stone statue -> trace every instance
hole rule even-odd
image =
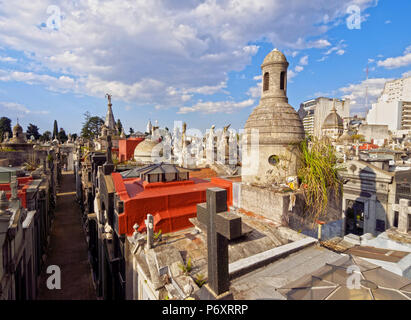
[[[112,95],[111,95],[107,93],[106,96],[106,97],[108,100],[108,104],[111,105],[111,101]]]
[[[227,132],[229,128],[231,125],[231,124],[228,125],[223,128],[223,135],[226,136],[227,134]]]

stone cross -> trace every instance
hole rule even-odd
[[[399,204],[393,204],[392,206],[393,210],[399,212],[398,225],[398,231],[402,233],[408,233],[409,225],[409,221],[411,213],[411,210],[410,201],[405,199],[400,199]]]
[[[241,237],[242,232],[241,223],[241,218],[231,213],[227,212],[227,190],[219,188],[209,188],[206,192],[207,203],[197,204],[197,220],[207,226],[207,240],[208,262],[208,284],[207,289],[211,289],[213,296],[217,297],[229,291],[229,268],[228,245],[228,241]]]
[[[147,249],[151,249],[153,247],[154,239],[154,219],[152,215],[150,214],[148,214],[146,219],[145,222],[147,230]]]

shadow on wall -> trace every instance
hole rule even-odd
[[[329,191],[328,196],[327,214],[321,218],[325,223],[322,227],[322,239],[326,240],[337,236],[341,236],[343,231],[342,202],[342,190],[340,190],[339,194]],[[307,217],[304,206],[300,206],[300,210],[294,210],[288,213],[288,227],[303,234],[314,238],[318,238],[318,227],[316,223],[313,226],[313,220]]]
[[[359,195],[354,199],[346,199],[345,214],[345,234],[354,234],[358,236],[361,236],[366,233],[371,233],[375,235],[376,232],[381,232],[385,231],[386,223],[386,212],[383,205],[380,202],[377,197],[376,180],[376,175],[375,170],[367,166],[359,171],[360,189]],[[378,219],[378,217],[384,217],[384,219]]]

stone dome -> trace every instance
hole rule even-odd
[[[17,123],[13,128],[13,134],[19,133],[23,133],[23,128]]]
[[[284,54],[277,49],[274,49],[266,56],[263,62],[262,67],[270,64],[279,63],[288,63],[286,58]]]
[[[162,157],[163,153],[161,147],[158,152],[157,150],[153,150],[159,143],[158,141],[154,141],[149,139],[145,139],[145,140],[138,144],[134,152],[134,158],[137,162],[141,162],[148,163],[152,162],[155,160],[156,156],[158,156]]]
[[[292,106],[285,102],[273,102],[269,103],[262,103],[253,110],[246,123],[245,129],[258,129],[260,144],[289,144],[301,142],[305,137],[304,128],[299,116]]]
[[[343,119],[338,114],[334,108],[331,113],[325,118],[322,128],[325,129],[343,129],[344,127]]]
[[[289,104],[286,92],[287,74],[288,63],[284,54],[274,48],[265,58],[261,67],[264,75],[269,74],[269,82],[267,90],[263,91],[259,104],[252,112],[245,125],[245,129],[258,129],[259,133],[260,144],[289,144],[301,142],[305,136],[304,127],[298,114],[293,107]],[[282,75],[284,84],[281,88],[280,79]]]

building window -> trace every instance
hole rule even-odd
[[[280,88],[281,90],[285,90],[285,72],[283,72],[285,71],[281,72],[280,77]]]
[[[264,74],[263,85],[263,91],[267,91],[269,88],[269,74],[268,72]]]

